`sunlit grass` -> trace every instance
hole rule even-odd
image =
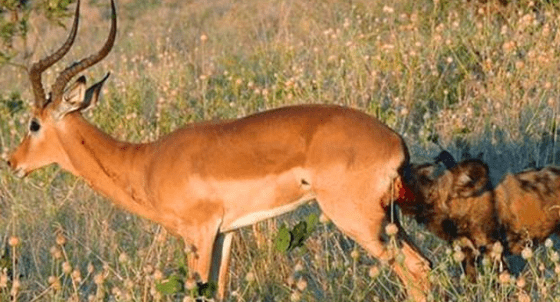
[[[556,4],[522,1],[504,7],[494,2],[405,0],[394,3],[363,1],[198,1],[187,3],[180,1],[119,1],[119,33],[113,53],[86,74],[91,83],[111,71],[100,106],[87,115],[92,122],[120,140],[150,141],[187,123],[203,120],[234,118],[283,105],[305,103],[334,103],[355,107],[379,118],[405,137],[414,161],[427,161],[440,150],[437,144],[450,149],[454,155],[483,153],[483,159],[489,163],[494,184],[507,172],[517,172],[528,166],[540,166],[560,162],[556,144],[559,103],[560,11]],[[47,167],[20,181],[4,169],[0,170],[0,240],[1,246],[0,301],[14,297],[19,301],[189,301],[189,290],[175,296],[162,295],[155,287],[184,264],[183,244],[158,226],[115,208],[81,181],[55,167]],[[235,238],[229,285],[232,301],[402,301],[406,296],[398,278],[330,224],[322,224],[301,250],[285,255],[273,249],[278,220],[259,223],[259,234],[243,228]],[[559,290],[558,245],[533,247],[528,263],[519,276],[499,275],[499,264],[486,260],[475,283],[468,282],[462,275],[454,248],[436,238],[405,218],[405,228],[435,265],[430,277],[435,286],[429,297],[436,301],[553,301]],[[0,74],[0,150],[4,156],[20,141],[28,124],[30,86],[23,71],[7,65]],[[93,6],[83,8],[96,13],[83,18],[76,44],[71,53],[43,77],[46,88],[64,66],[100,47],[108,32],[108,4],[95,0]],[[33,59],[53,49],[66,35],[66,29],[46,28],[38,21],[32,24],[31,37],[43,33]],[[292,225],[317,207],[308,207],[280,219]],[[23,111],[12,105],[23,99]]]

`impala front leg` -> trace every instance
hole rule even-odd
[[[228,281],[229,265],[230,260],[231,246],[234,232],[229,232],[225,233],[220,233],[216,239],[214,246],[214,251],[212,255],[212,265],[211,276],[210,280],[218,285],[217,291],[217,297],[219,301],[223,301],[225,297],[225,294]]]

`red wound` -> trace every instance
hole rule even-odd
[[[403,204],[407,203],[414,202],[415,198],[415,194],[414,193],[408,186],[403,183],[400,177],[395,180],[394,186],[396,194],[395,203],[399,204]]]

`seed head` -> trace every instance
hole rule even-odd
[[[125,264],[123,263],[127,263],[129,260],[129,259],[128,255],[124,252],[123,252],[119,255],[118,260],[119,262]]]
[[[503,253],[503,245],[498,241],[494,243],[492,247],[492,252],[498,255],[499,255]]]
[[[297,302],[301,301],[301,294],[299,292],[295,291],[291,294],[290,299],[293,302]]]
[[[7,269],[4,269],[0,275],[0,288],[6,288],[9,280],[9,278],[7,274]]]
[[[528,260],[533,257],[533,252],[531,248],[530,247],[526,247],[522,250],[521,254],[522,258],[526,260]]]
[[[195,279],[191,277],[185,281],[185,289],[188,289],[186,290],[191,291],[197,288],[197,283]]]
[[[105,278],[104,277],[102,273],[99,273],[94,276],[94,283],[98,285],[104,284],[103,283]]]
[[[153,276],[156,281],[162,280],[163,276],[163,274],[161,270],[157,269],[154,272]]]
[[[306,289],[308,284],[305,278],[302,278],[297,282],[296,286],[300,291],[304,291]]]
[[[398,229],[397,225],[393,223],[389,223],[385,228],[385,231],[387,235],[392,236],[396,235],[398,231]]]
[[[249,283],[253,283],[251,282],[255,281],[255,277],[254,273],[250,272],[249,271],[245,277],[245,280]]]
[[[62,251],[56,246],[52,246],[50,250],[50,252],[53,258],[59,260],[57,259],[61,259],[63,256]]]
[[[526,281],[524,277],[522,276],[518,278],[516,282],[516,286],[519,288],[524,288],[526,284]]]
[[[195,302],[196,300],[196,299],[190,296],[186,296],[183,298],[183,302]]]
[[[19,238],[15,236],[11,236],[8,241],[8,244],[12,247],[14,247],[20,244],[20,240]]]
[[[60,279],[54,276],[50,276],[52,277],[49,277],[49,282],[51,286],[54,290],[60,290],[62,287],[60,280]]]
[[[376,265],[372,265],[369,269],[368,274],[370,278],[374,279],[378,277],[380,273],[380,270],[378,266]]]
[[[518,294],[518,301],[521,302],[530,302],[532,301],[530,296],[524,291],[520,291]]]
[[[550,256],[550,260],[555,263],[559,261],[560,259],[560,254],[557,253],[559,252],[553,252]]]
[[[51,285],[56,282],[57,279],[58,278],[52,275],[50,276],[49,276],[47,280],[50,285],[51,283]]]
[[[353,260],[356,261],[359,259],[360,255],[359,251],[356,249],[355,249],[350,253],[352,254],[350,254]]]
[[[294,267],[294,272],[297,273],[303,271],[304,267],[303,266],[301,263],[297,263]]]
[[[144,273],[150,275],[148,274],[152,274],[154,270],[154,267],[152,265],[148,264],[143,268]]]
[[[465,254],[460,250],[453,252],[453,257],[454,261],[458,263],[462,262],[465,258]]]
[[[63,234],[59,232],[56,236],[56,244],[62,246],[66,243],[66,239]]]
[[[328,223],[329,221],[330,223],[330,219],[323,213],[322,212],[319,218],[320,222],[324,224]]]
[[[287,285],[290,287],[294,285],[295,281],[294,277],[293,276],[289,276],[286,280]]]
[[[65,274],[70,274],[72,271],[72,267],[70,263],[66,261],[62,263],[62,269]]]
[[[72,278],[74,281],[80,283],[82,279],[80,270],[74,269],[71,274]]]
[[[499,282],[503,284],[509,283],[511,279],[511,278],[510,274],[506,272],[502,272],[499,276]]]

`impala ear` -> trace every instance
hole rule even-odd
[[[111,73],[107,73],[100,81],[88,88],[86,92],[85,91],[85,96],[83,100],[82,105],[80,108],[81,111],[84,112],[93,108],[97,105],[102,87],[104,83],[107,79]]]
[[[97,104],[102,86],[110,74],[108,73],[103,79],[86,90],[86,80],[85,76],[82,76],[75,81],[66,91],[63,96],[61,101],[56,108],[54,114],[54,119],[59,120],[67,114],[76,111],[86,111],[92,108]]]
[[[65,91],[60,102],[56,104],[53,113],[55,120],[59,120],[67,114],[71,112],[75,111],[79,109],[85,96],[86,92],[86,80],[85,76],[81,76]]]

